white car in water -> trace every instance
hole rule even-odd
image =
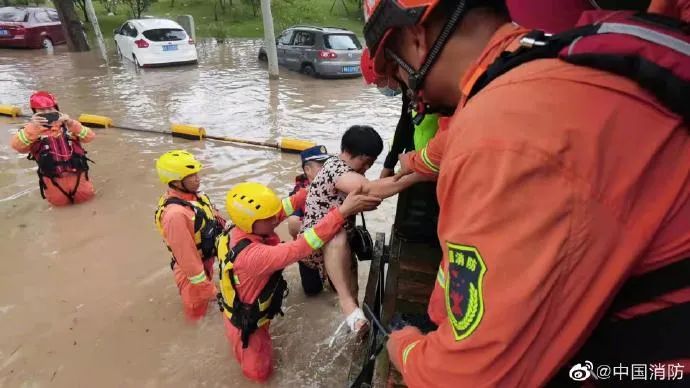
[[[121,57],[132,61],[138,66],[145,67],[165,65],[188,64],[197,63],[198,59],[195,43],[178,23],[167,19],[149,18],[151,19],[137,19],[129,20],[113,31],[118,53]]]

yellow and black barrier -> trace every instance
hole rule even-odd
[[[206,136],[206,132],[204,128],[199,126],[190,125],[184,124],[171,124],[171,133],[173,137],[177,137],[186,139],[191,140],[201,140]]]
[[[81,114],[78,119],[79,122],[83,124],[91,127],[108,128],[113,126],[113,121],[110,117],[88,114]]]
[[[0,105],[0,115],[9,116],[15,118],[22,115],[21,109],[17,106],[9,105]]]
[[[171,132],[172,136],[179,137],[191,140],[197,140],[206,139],[250,145],[264,147],[274,148],[286,152],[298,153],[316,145],[314,142],[289,138],[284,138],[274,142],[257,141],[230,137],[208,135],[203,127],[183,124],[171,124]]]
[[[140,128],[127,127],[119,125],[114,125],[112,119],[106,116],[87,114],[81,114],[77,120],[81,123],[90,127],[105,128],[110,128],[158,134],[169,134],[174,137],[178,137],[190,140],[201,140],[205,139],[256,146],[272,148],[285,152],[298,153],[316,145],[316,142],[290,138],[283,138],[276,141],[260,141],[221,136],[216,136],[208,135],[203,127],[185,124],[172,124],[169,131],[162,131]],[[10,105],[0,105],[0,115],[30,118],[30,115],[23,115],[19,107]]]

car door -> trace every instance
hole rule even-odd
[[[286,51],[290,46],[292,44],[292,40],[294,31],[292,30],[285,30],[281,35],[278,40],[276,49],[277,47],[278,65],[286,65]]]
[[[44,8],[40,11],[46,15],[47,19],[46,30],[52,40],[54,44],[58,44],[62,43],[62,37],[57,34],[57,32],[59,25],[53,20],[48,12],[48,8]]]
[[[298,70],[299,66],[297,63],[298,51],[301,45],[304,38],[304,32],[299,30],[295,30],[293,34],[292,40],[291,44],[285,47],[285,63],[286,67],[292,70]]]
[[[291,67],[295,70],[302,70],[302,64],[306,62],[313,62],[309,59],[313,57],[312,52],[314,51],[315,41],[315,33],[311,31],[297,31],[295,34],[288,58],[290,59]]]
[[[123,46],[122,37],[123,37],[122,32],[123,28],[126,23],[125,23],[114,29],[113,34],[113,38],[116,44],[116,46],[120,53],[122,53],[122,44]]]
[[[52,43],[55,44],[55,39],[51,36],[50,29],[52,23],[48,15],[43,8],[37,8],[33,10],[30,16],[31,33],[30,34],[34,47],[41,47],[44,36],[45,37],[49,38]]]
[[[127,52],[125,36],[127,33],[127,28],[128,22],[124,22],[114,33],[114,39],[120,54],[124,57],[128,57]]]
[[[122,29],[124,26],[124,24],[117,27],[113,30],[113,40],[115,41],[117,49],[120,50],[121,42],[121,33]]]
[[[52,23],[51,28],[51,36],[55,39],[55,43],[61,44],[66,42],[64,32],[62,28],[60,19],[58,14],[55,9],[45,9]]]
[[[129,58],[133,60],[133,56],[135,51],[136,46],[135,42],[140,33],[134,23],[130,22],[128,24],[129,28],[128,29],[128,33],[125,37],[126,45],[129,50]]]
[[[138,33],[135,27],[130,22],[126,22],[120,32],[119,41],[121,42],[119,45],[122,55],[126,58],[132,60],[134,41]]]

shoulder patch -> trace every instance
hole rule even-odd
[[[486,266],[479,252],[476,247],[447,242],[449,264],[448,269],[448,274],[445,278],[445,298],[448,318],[456,341],[464,340],[476,330],[483,316],[484,311],[483,282],[486,271]]]

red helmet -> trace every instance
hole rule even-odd
[[[51,93],[44,91],[37,91],[31,95],[30,100],[30,105],[31,109],[36,109],[57,108],[58,104],[56,99]]]
[[[365,47],[361,57],[360,67],[364,80],[367,85],[373,85],[377,87],[381,93],[387,96],[396,96],[402,92],[400,84],[396,79],[391,76],[378,74],[374,68],[374,64],[369,52],[369,49]]]
[[[378,76],[375,71],[373,62],[371,57],[369,51],[368,47],[365,47],[362,53],[360,63],[360,67],[362,75],[367,85],[376,84]]]
[[[441,0],[363,0],[363,7],[365,24],[364,29],[364,35],[367,47],[370,49],[370,56],[373,61],[375,69],[380,68],[383,57],[383,52],[382,48],[391,31],[396,28],[420,24],[427,20],[433,9],[441,3]]]

